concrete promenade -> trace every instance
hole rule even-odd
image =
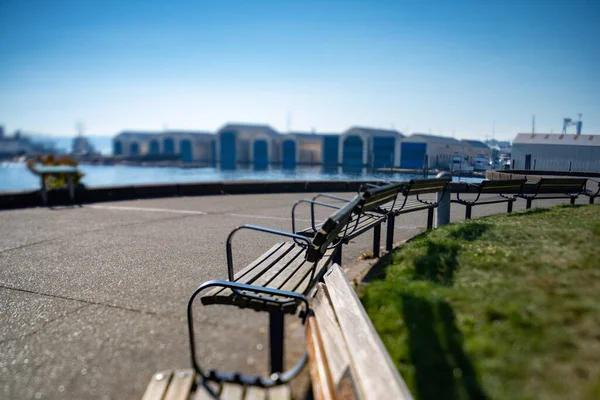
[[[226,277],[225,242],[228,233],[242,222],[290,231],[290,208],[297,199],[310,198],[313,194],[284,194],[187,197],[99,203],[82,207],[40,208],[0,211],[0,398],[7,399],[140,399],[153,373],[160,369],[189,366],[186,312],[187,298],[202,281]],[[202,365],[249,372],[265,372],[267,365],[267,316],[256,312],[221,306],[201,307],[198,301],[196,321],[199,353]],[[234,240],[234,257],[238,270],[276,242],[277,237],[241,231]],[[405,240],[420,232],[426,223],[426,213],[418,212],[396,218],[396,241]],[[344,266],[349,267],[356,262],[361,251],[371,251],[372,234],[368,234],[344,247]],[[302,351],[302,331],[290,324],[287,357],[293,363]],[[473,217],[506,211],[506,204],[474,207]],[[452,222],[464,219],[464,207],[452,204]],[[307,226],[308,208],[300,211],[301,226]],[[542,201],[533,204],[547,206],[568,201]],[[525,202],[518,199],[514,210],[523,209]],[[588,198],[579,198],[578,203],[585,204]],[[339,194],[350,198],[351,193]]]

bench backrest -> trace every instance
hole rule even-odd
[[[497,193],[501,194],[506,193],[521,193],[522,187],[527,180],[524,178],[522,179],[500,180],[488,180],[484,181],[479,184],[479,193]]]
[[[340,233],[347,228],[348,223],[353,214],[361,202],[363,201],[361,196],[357,195],[349,202],[330,216],[321,226],[319,230],[315,235],[307,251],[306,256],[307,261],[311,262],[315,262],[322,258],[325,253],[327,252],[329,245],[338,240]]]
[[[444,191],[446,187],[451,180],[451,178],[437,178],[433,179],[412,180],[405,184],[403,189],[403,193],[405,196],[412,195],[416,195],[430,193],[434,193]]]
[[[315,398],[358,398],[366,400],[392,399],[399,400],[412,400],[412,396],[397,370],[361,303],[339,266],[335,263],[323,278],[325,284],[318,284],[316,292],[311,299],[311,308],[314,312],[309,316],[306,326],[306,333],[310,373],[313,383],[313,393]]]
[[[376,209],[382,205],[392,202],[395,200],[399,192],[401,192],[406,182],[399,182],[395,183],[390,183],[376,188],[372,188],[362,192],[363,203],[359,205],[359,212],[367,212]]]
[[[538,188],[539,192],[554,193],[580,193],[584,190],[587,178],[541,178],[536,184]]]

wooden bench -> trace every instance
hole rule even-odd
[[[395,183],[377,187],[378,191],[378,195],[366,196],[359,192],[358,197],[360,200],[357,204],[352,215],[348,221],[345,229],[340,232],[340,238],[341,244],[346,244],[351,240],[373,229],[373,253],[375,257],[379,257],[380,253],[380,238],[381,226],[387,219],[387,215],[378,212],[379,206],[384,203],[389,202],[391,198],[395,197],[402,186],[402,183]],[[310,200],[304,199],[296,202],[292,208],[292,231],[296,233],[296,207],[303,203],[309,203],[311,212],[310,215],[311,226],[297,233],[311,238],[318,230],[322,225],[316,221],[315,210],[316,206],[328,207],[338,209],[351,200],[336,196],[322,193],[315,196]],[[340,245],[337,251],[335,262],[341,265],[342,246]],[[324,203],[320,198],[332,199],[342,203],[342,206],[337,205],[330,203]]]
[[[65,165],[54,166],[34,165],[29,169],[32,173],[40,177],[41,183],[41,187],[40,192],[42,200],[42,204],[46,206],[48,202],[48,198],[46,181],[46,177],[48,176],[64,174],[67,179],[67,185],[71,202],[74,203],[75,199],[75,193],[74,176],[80,172],[77,167]]]
[[[307,316],[308,306],[306,296],[322,277],[336,254],[340,244],[340,232],[347,228],[347,222],[362,199],[358,196],[328,217],[312,240],[301,235],[248,225],[241,226],[233,230],[229,235],[226,243],[228,280],[215,280],[206,282],[199,286],[189,299],[187,312],[191,360],[197,379],[222,383],[231,383],[246,387],[253,386],[269,388],[286,384],[299,373],[306,362],[307,354],[292,368],[284,372],[284,314],[297,314],[304,322]],[[267,377],[243,375],[237,372],[227,373],[202,368],[196,357],[193,317],[193,300],[202,293],[200,300],[203,305],[222,304],[269,312],[269,331],[271,375]],[[291,240],[279,243],[239,272],[234,273],[232,250],[232,240],[236,232],[245,229],[286,237]]]
[[[419,197],[425,194],[442,193],[446,194],[446,187],[452,178],[438,178],[434,179],[412,180],[408,182],[401,182],[391,183],[397,191],[395,196],[386,193],[387,200],[378,206],[374,211],[383,214],[387,216],[387,227],[386,250],[391,252],[393,245],[394,228],[395,222],[395,217],[406,213],[424,210],[428,210],[427,225],[427,230],[433,229],[433,214],[434,210],[438,205],[441,197],[433,201],[427,201]],[[386,192],[386,185],[376,187],[372,187],[363,192],[363,197],[368,198],[374,196],[381,196],[386,197],[382,194]]]
[[[532,190],[517,195],[517,196],[526,200],[526,209],[530,209],[534,200],[555,199],[570,199],[570,204],[574,204],[579,195],[585,191],[586,178],[541,178],[532,186]],[[524,185],[524,192],[525,192],[526,186],[530,185]]]
[[[324,283],[319,283],[310,297],[312,311],[306,324],[306,333],[311,381],[315,399],[362,399],[366,400],[391,399],[399,400],[412,399],[411,395],[389,356],[358,298],[338,265],[334,264],[324,277]]]
[[[181,369],[177,370],[168,370],[157,372],[152,378],[141,400],[212,400],[216,399],[239,400],[291,400],[291,395],[289,386],[285,385],[277,386],[270,388],[263,388],[254,386],[244,387],[236,384],[226,383],[216,383],[208,382],[198,379],[195,369]]]
[[[516,200],[518,194],[521,194],[522,188],[527,179],[516,179],[514,180],[487,180],[477,184],[470,184],[464,183],[467,187],[475,189],[474,198],[469,198],[461,197],[461,193],[456,193],[456,199],[450,202],[460,204],[465,206],[465,219],[471,219],[471,215],[472,207],[478,205],[503,203],[507,202],[507,213],[512,212],[513,204]]]

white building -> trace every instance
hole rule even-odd
[[[600,135],[573,135],[532,133],[520,133],[515,137],[512,147],[512,160],[514,169],[530,169],[554,171],[573,171],[600,172]]]

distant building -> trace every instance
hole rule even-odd
[[[181,162],[197,162],[211,165],[215,165],[216,145],[217,136],[209,132],[197,131],[180,131],[170,130],[162,133],[155,138],[151,139],[149,148],[150,154],[179,154]]]
[[[560,171],[575,171],[600,172],[600,135],[576,135],[532,133],[520,133],[515,138],[512,145],[512,160],[514,169],[530,169]]]
[[[160,159],[160,156],[170,156],[170,159],[177,155],[182,162],[199,162],[214,166],[216,150],[216,136],[210,132],[188,131],[172,131],[154,132],[124,131],[117,135],[113,140],[113,153],[115,156],[134,157],[142,157]]]
[[[359,170],[364,167],[383,168],[389,168],[398,164],[399,149],[399,144],[404,135],[398,131],[364,127],[352,127],[340,135],[338,149],[338,160],[341,160],[342,166],[347,170]]]
[[[47,146],[43,143],[39,143],[32,141],[30,137],[24,134],[20,131],[15,131],[13,136],[6,136],[2,130],[0,138],[0,158],[11,158],[17,156],[25,156],[39,154],[46,154],[55,152],[53,146]]]
[[[492,159],[492,150],[489,146],[484,143],[480,141],[474,140],[461,140],[465,145],[465,152],[468,159],[470,163],[473,163],[475,158],[482,157],[486,158],[491,161]]]
[[[434,168],[447,169],[452,160],[455,155],[466,156],[467,147],[465,143],[449,137],[418,133],[415,133],[410,136],[402,139],[400,147],[400,164],[401,168],[412,169],[421,169],[424,165],[425,156],[427,155],[428,164],[428,168]]]
[[[217,162],[221,169],[234,169],[239,165],[248,165],[252,166],[256,169],[267,169],[270,163],[277,163],[281,162],[280,148],[278,145],[280,138],[280,134],[268,125],[252,124],[232,124],[224,125],[217,133],[218,137],[217,144]]]
[[[144,155],[149,153],[149,142],[152,137],[156,137],[160,132],[125,131],[118,134],[113,140],[113,153],[115,156],[134,157]]]

